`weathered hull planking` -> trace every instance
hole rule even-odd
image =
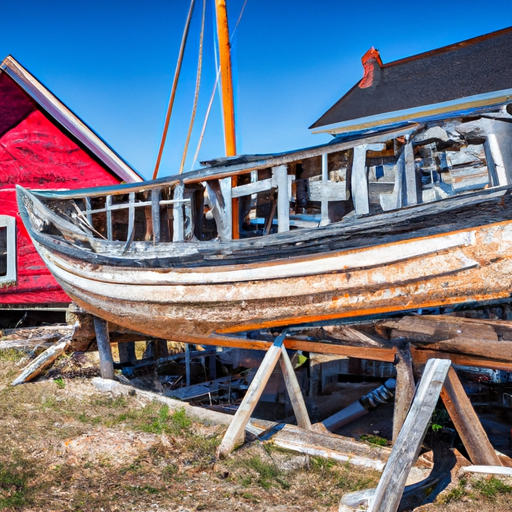
[[[51,271],[63,288],[78,304],[97,315],[132,329],[155,336],[179,340],[181,336],[205,336],[215,333],[232,333],[249,330],[387,313],[391,312],[469,302],[476,302],[509,297],[512,289],[512,221],[473,229],[357,250],[324,255],[308,262],[288,260],[246,268],[242,265],[193,271],[137,269],[90,264],[49,250],[36,241],[36,246]]]

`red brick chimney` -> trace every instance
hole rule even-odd
[[[364,74],[362,79],[359,84],[359,88],[367,88],[373,85],[377,85],[380,80],[380,72],[383,65],[380,55],[378,50],[373,47],[371,47],[364,55],[362,58],[362,62],[364,69]]]

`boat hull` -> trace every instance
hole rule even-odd
[[[77,258],[59,252],[36,240],[35,245],[56,279],[70,296],[87,311],[112,322],[149,335],[170,339],[187,341],[192,337],[234,333],[258,329],[385,314],[416,309],[509,298],[512,288],[512,222],[507,221],[464,230],[348,251],[340,251],[309,258],[293,258],[258,264],[190,269],[138,269],[89,263],[86,258]]]

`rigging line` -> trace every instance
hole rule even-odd
[[[220,75],[220,65],[217,69],[216,77],[211,97],[208,106],[201,132],[199,140],[194,157],[190,171],[193,170],[194,166],[197,161],[198,156],[203,140],[207,124],[217,89],[218,84]],[[242,18],[245,8],[247,4],[248,0],[245,0],[236,23],[232,33],[230,37],[230,42],[232,42],[236,31]]]
[[[153,180],[157,177],[166,140],[169,124],[174,102],[179,77],[183,60],[183,58],[191,20],[195,4],[195,0],[191,0],[191,2],[184,30],[181,43],[175,72],[171,92],[163,131],[158,155],[153,174]]]
[[[202,70],[203,47],[206,11],[206,0],[203,0],[203,4],[201,28],[199,46],[198,65],[197,70],[196,85],[193,106],[191,118],[185,144],[181,162],[179,172],[179,174],[182,174],[188,150],[191,135],[194,124],[197,109],[200,86]]]

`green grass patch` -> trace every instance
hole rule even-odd
[[[512,494],[512,486],[506,484],[501,480],[495,477],[491,477],[489,480],[485,479],[480,479],[472,484],[473,489],[481,495],[487,498],[492,498],[498,495],[508,494]]]
[[[31,491],[28,484],[29,479],[34,476],[34,471],[26,466],[29,464],[24,459],[19,459],[15,462],[0,462],[0,510],[5,509],[19,509],[30,503],[31,499]]]
[[[24,357],[25,359],[26,355],[23,351],[14,349],[7,349],[3,350],[0,350],[0,361],[7,362],[11,362],[15,363],[21,361]]]
[[[380,446],[387,446],[388,442],[388,440],[384,438],[374,435],[368,435],[364,434],[360,436],[360,441],[364,441],[369,443],[372,444]]]
[[[59,389],[64,389],[66,385],[64,380],[62,377],[58,377],[54,379],[55,384],[56,384]]]
[[[277,467],[273,461],[263,461],[259,455],[256,455],[241,461],[242,466],[256,473],[256,483],[261,487],[267,490],[274,486],[280,485],[283,489],[287,489],[291,486],[283,477],[283,472]],[[250,477],[245,475],[241,479],[245,479]],[[246,487],[249,483],[244,482]]]

